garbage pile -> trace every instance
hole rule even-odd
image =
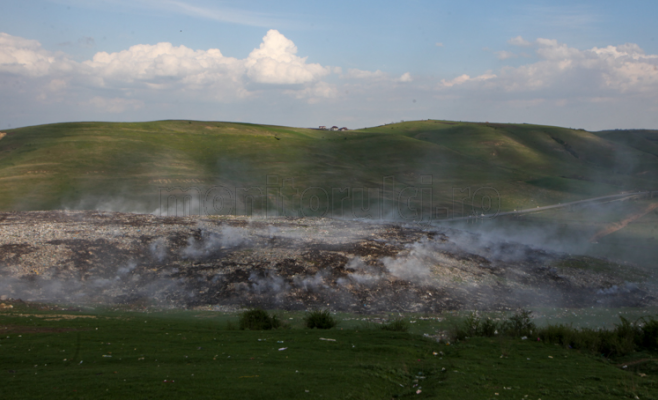
[[[657,304],[653,286],[646,282],[648,273],[629,266],[618,266],[602,260],[590,260],[598,265],[613,265],[608,269],[583,267],[588,261],[495,237],[438,226],[318,218],[172,217],[125,213],[48,211],[0,213],[0,297],[8,299],[81,304],[91,303],[168,306],[186,308],[200,306],[235,307],[250,306],[299,310],[314,308],[359,312],[401,311],[408,312],[433,312],[462,309],[503,310],[536,305],[566,307],[615,306],[648,306]]]

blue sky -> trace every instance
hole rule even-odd
[[[51,122],[87,120],[130,121],[172,118],[241,121],[299,126],[338,125],[355,128],[402,120],[429,118],[478,121],[527,122],[591,129],[622,128],[658,128],[658,30],[654,29],[658,6],[656,1],[534,1],[343,1],[323,2],[291,1],[119,0],[29,0],[0,3],[0,129]]]

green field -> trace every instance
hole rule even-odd
[[[0,338],[0,372],[2,376],[2,399],[192,398],[298,399],[311,398],[336,399],[428,398],[443,399],[575,399],[658,398],[657,362],[645,361],[620,369],[621,364],[656,356],[645,352],[613,359],[583,351],[517,338],[473,338],[457,343],[438,342],[422,333],[434,334],[448,328],[460,317],[456,314],[405,316],[411,328],[410,333],[381,331],[378,323],[390,316],[338,315],[339,325],[331,330],[311,330],[303,327],[301,313],[278,312],[279,317],[290,325],[286,328],[270,331],[227,330],[227,322],[237,323],[238,314],[203,311],[143,311],[86,309],[74,311],[51,310],[48,306],[16,304],[15,309],[0,313],[0,328],[5,331]],[[636,311],[612,310],[564,312],[545,310],[538,314],[551,323],[568,321],[572,313],[582,324],[611,322],[618,311],[629,317],[646,314]]]
[[[480,188],[494,188],[501,200],[492,205],[493,209],[509,210],[552,204],[625,191],[658,189],[658,132],[597,133],[556,127],[521,124],[468,123],[428,120],[401,123],[343,132],[236,123],[192,121],[162,121],[138,123],[113,123],[91,122],[51,124],[8,130],[0,142],[0,210],[92,209],[101,208],[125,211],[153,211],[160,207],[160,187],[196,187],[203,191],[218,185],[231,189],[233,206],[223,208],[219,213],[250,214],[245,195],[257,196],[255,208],[273,207],[280,214],[301,216],[301,209],[338,216],[359,216],[347,211],[348,193],[337,190],[350,187],[353,199],[362,200],[363,188],[381,189],[385,178],[387,187],[380,200],[407,201],[401,192],[406,186],[425,190],[422,196],[409,191],[403,193],[429,213],[431,205],[433,217],[458,216],[471,211],[455,207],[455,202],[479,206],[480,196],[493,191],[475,193]],[[289,206],[279,207],[275,201],[279,191]],[[320,194],[320,204],[310,204],[313,193]]]

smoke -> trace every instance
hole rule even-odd
[[[400,279],[412,282],[418,284],[428,284],[431,276],[431,266],[436,260],[435,253],[431,248],[432,246],[426,238],[419,242],[413,243],[409,248],[408,253],[402,256],[394,258],[389,257],[383,258],[382,263],[390,274]]]
[[[247,232],[243,229],[227,226],[221,228],[219,231],[201,230],[201,238],[192,237],[188,238],[187,246],[180,251],[183,258],[192,259],[196,259],[207,258],[220,251],[237,247],[246,243],[248,238]]]
[[[0,292],[11,298],[18,298],[29,301],[76,303],[95,302],[110,303],[119,303],[139,301],[146,299],[150,302],[165,304],[170,302],[172,294],[182,289],[182,282],[163,274],[153,274],[143,275],[138,272],[137,264],[133,261],[112,271],[106,271],[105,276],[70,276],[66,277],[54,274],[42,275],[31,275],[19,277],[5,276],[0,282]]]
[[[149,244],[149,250],[151,255],[155,260],[159,262],[163,262],[167,256],[168,250],[167,245],[167,241],[163,238],[159,238]]]
[[[216,304],[272,306],[297,309],[320,305],[350,310],[434,310],[470,307],[476,309],[499,308],[538,304],[566,305],[595,304],[599,299],[643,298],[647,285],[628,283],[631,279],[617,279],[580,268],[566,269],[557,264],[565,255],[540,246],[514,242],[500,229],[468,231],[447,227],[407,226],[321,219],[259,221],[238,219],[219,219],[174,221],[145,216],[118,215],[112,218],[92,213],[49,215],[35,213],[33,217],[75,225],[69,236],[59,239],[70,228],[62,229],[55,241],[44,240],[27,247],[0,243],[0,266],[6,265],[0,285],[0,294],[32,300],[63,302],[155,302],[185,306]],[[44,269],[41,263],[56,251],[60,252],[52,266]],[[43,230],[36,224],[27,237],[34,237]],[[25,232],[22,220],[15,232]]]
[[[623,286],[614,285],[608,288],[602,289],[597,290],[597,294],[606,295],[614,295],[631,293],[639,290],[638,283],[626,282]]]
[[[328,274],[324,271],[321,271],[313,275],[306,277],[296,276],[293,281],[296,287],[308,292],[314,292],[319,290],[328,288],[327,284],[325,280]]]
[[[250,288],[251,292],[260,295],[264,295],[262,294],[279,296],[283,295],[288,291],[290,287],[286,281],[282,277],[269,273],[262,277],[253,271],[250,275],[249,280],[251,284]]]

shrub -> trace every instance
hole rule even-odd
[[[386,331],[407,332],[409,328],[409,324],[403,319],[402,318],[398,318],[386,324],[384,324],[379,328]]]
[[[643,318],[639,321],[641,321],[643,325],[637,341],[639,345],[643,348],[651,350],[658,350],[658,320],[652,319],[654,318],[648,319]]]
[[[280,322],[276,316],[271,316],[265,311],[261,309],[254,309],[243,312],[238,323],[241,330],[269,330],[277,328],[281,325]]]
[[[494,321],[488,318],[487,319],[481,322],[479,328],[479,332],[478,330],[479,335],[487,337],[491,337],[497,334],[498,324]]]
[[[503,325],[503,329],[505,333],[511,336],[528,336],[532,335],[533,331],[536,331],[536,325],[532,322],[531,317],[532,311],[526,310],[519,310],[506,321]]]
[[[450,331],[450,337],[454,340],[462,340],[468,337],[482,336],[489,337],[496,335],[501,327],[499,324],[489,318],[482,319],[475,313],[471,313],[462,323],[453,325]]]
[[[307,327],[313,329],[313,328],[322,329],[330,329],[336,326],[338,322],[330,315],[329,311],[315,311],[308,313],[304,319]]]

